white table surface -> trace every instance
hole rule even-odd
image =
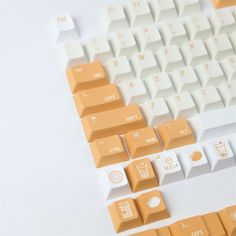
[[[96,172],[89,149],[84,137],[79,120],[73,105],[69,88],[56,59],[54,51],[55,47],[50,38],[47,30],[50,17],[59,13],[70,12],[76,18],[80,33],[84,37],[95,34],[104,34],[98,18],[99,10],[106,1],[100,0],[20,0],[0,0],[0,118],[0,145],[0,236],[111,236],[115,235],[106,207],[106,203],[97,184]],[[172,184],[161,188],[163,192],[172,217],[168,220],[129,231],[129,233],[139,231],[146,228],[164,226],[178,219],[217,210],[236,203],[236,167],[212,174],[203,176]]]

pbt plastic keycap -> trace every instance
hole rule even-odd
[[[225,105],[225,106],[236,105],[236,80],[231,81],[230,83],[226,83],[222,84],[218,87],[218,89],[220,93],[222,98]]]
[[[175,0],[179,15],[182,16],[184,16],[196,14],[201,12],[201,7],[200,0]]]
[[[233,56],[226,58],[223,60],[221,62],[222,67],[226,75],[228,81],[230,81],[236,79],[236,57],[235,55]]]

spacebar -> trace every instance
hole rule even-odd
[[[203,141],[222,136],[231,134],[236,133],[236,105],[224,108],[203,113],[197,115],[190,119],[189,121],[196,136],[198,141]]]

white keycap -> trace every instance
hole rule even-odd
[[[50,25],[51,34],[53,38],[53,40],[57,43],[65,42],[67,41],[78,40],[79,37],[78,34],[77,30],[76,30],[74,22],[70,14],[68,13],[58,16],[52,18]]]
[[[165,100],[162,98],[158,98],[160,99],[150,100],[148,101],[143,104],[142,105],[141,107],[144,114],[149,125],[153,127],[157,126],[161,124],[172,120],[172,117],[167,105],[166,104]]]
[[[235,52],[236,50],[236,32],[235,32],[231,34],[230,37],[234,50]]]
[[[164,48],[160,49],[157,53],[158,60],[161,66],[162,71],[166,71],[169,72],[173,71],[177,69],[185,66],[182,56],[177,46],[175,45],[171,45]]]
[[[175,119],[181,116],[186,117],[184,118],[189,118],[193,116],[198,113],[197,109],[193,100],[191,96],[188,92],[184,92],[174,96],[167,99],[168,105],[174,118]]]
[[[173,0],[150,0],[150,5],[152,9],[154,16],[155,21],[169,20],[172,19],[177,18],[177,13],[175,4]]]
[[[193,95],[195,102],[197,105],[199,112],[203,112],[217,109],[221,108],[224,106],[220,96],[216,88],[212,85],[205,88],[193,92]]]
[[[159,67],[153,53],[150,51],[145,51],[134,55],[131,60],[132,62],[133,67],[136,73],[137,77],[143,78],[156,73],[160,71]]]
[[[225,106],[234,105],[236,105],[236,80],[231,81],[230,83],[226,83],[222,84],[218,87],[218,89],[224,102]]]
[[[183,169],[186,178],[189,178],[205,174],[210,172],[209,164],[206,156],[204,152],[200,146],[199,145],[195,145],[181,152],[181,153],[179,157],[179,160]]]
[[[134,36],[132,32],[128,30],[124,30],[115,33],[113,41],[113,47],[116,56],[123,56],[121,55],[128,56],[128,57],[138,52],[138,50],[136,42]]]
[[[148,101],[149,97],[145,87],[142,81],[141,80],[136,78],[128,81],[122,82],[124,83],[119,84],[119,87],[124,99],[126,104],[137,104],[144,103],[147,99]]]
[[[184,44],[182,49],[183,55],[187,64],[187,65],[191,65],[194,66],[200,64],[201,64],[210,60],[207,50],[202,40],[198,39],[197,40],[191,41]]]
[[[192,68],[193,67],[184,67],[171,73],[172,79],[173,82],[178,93],[185,91],[190,91],[198,89],[200,87],[200,83],[196,75],[196,74]]]
[[[106,70],[108,74],[108,78],[109,78],[111,83],[115,83],[118,84],[127,80],[135,78],[134,77],[133,72],[131,66],[127,57],[125,56],[120,56],[122,57],[118,57],[110,59],[105,65]]]
[[[180,180],[184,179],[184,175],[180,164],[176,155],[174,152],[165,152],[160,155],[152,161],[153,166],[156,173],[158,177],[160,185],[168,184],[176,181],[180,181]]]
[[[236,163],[235,164],[235,159],[231,148],[229,144],[226,140],[222,139],[218,140],[216,140],[207,144],[206,148],[205,148],[208,159],[210,163],[211,169],[211,171],[215,171],[223,169],[234,166]]]
[[[202,39],[202,40],[206,39],[212,35],[212,31],[211,26],[207,18],[203,15],[197,15],[191,17],[186,20],[186,24],[185,25],[189,35],[190,40],[198,39]]]
[[[175,94],[175,90],[171,81],[168,74],[166,72],[162,72],[151,76],[145,80],[146,82],[147,87],[152,98],[152,99],[164,97],[168,97],[174,94]]]
[[[230,81],[236,79],[236,56],[233,56],[226,58],[223,60],[222,60],[221,64],[225,74],[226,74],[226,76],[229,82]]]
[[[233,48],[231,43],[227,35],[225,34],[218,34],[220,35],[210,37],[206,42],[207,47],[212,60],[213,59],[220,60],[226,57],[228,57],[234,54]]]
[[[151,24],[153,22],[153,18],[147,1],[145,0],[130,0],[128,5],[127,8],[127,13],[131,26],[138,26]]]
[[[138,42],[140,47],[141,51],[147,50],[158,51],[163,45],[162,39],[157,26],[155,25],[148,25],[150,26],[141,27],[137,29],[136,36]]]
[[[215,35],[216,34],[223,33],[227,33],[229,34],[236,30],[236,24],[235,19],[229,9],[223,9],[215,11],[211,14],[210,20],[214,30]]]
[[[107,31],[114,31],[119,30],[126,29],[129,27],[128,22],[126,18],[126,16],[122,7],[119,3],[113,3],[115,4],[110,4],[106,6],[103,8],[101,18],[102,16],[102,22],[104,26]]]
[[[191,126],[196,136],[198,141],[203,141],[218,137],[221,136],[227,135],[231,134],[236,133],[236,106],[230,106],[228,107],[222,108],[217,110],[213,110],[211,111],[198,114],[189,120]]]
[[[196,70],[199,78],[203,86],[203,87],[211,85],[218,85],[222,83],[226,82],[226,79],[223,71],[221,67],[217,61],[211,61],[204,64],[202,64],[196,67]]]
[[[179,15],[182,16],[191,15],[196,14],[201,12],[201,9],[200,0],[175,0]]]
[[[172,22],[167,22],[162,25],[160,29],[163,39],[166,45],[174,44],[178,45],[182,45],[184,42],[188,41],[188,39],[186,31],[183,25],[180,21],[170,21]]]
[[[101,187],[101,188],[106,199],[110,199],[132,193],[131,192],[131,191],[127,177],[123,168],[122,165],[115,165],[110,167],[102,169],[99,173],[99,179]]]
[[[76,41],[69,41],[65,43],[60,43],[59,46],[58,51],[59,49],[59,55],[63,68],[65,69],[73,65],[78,64],[86,63],[87,61],[87,59],[83,49],[79,41],[78,40]]]

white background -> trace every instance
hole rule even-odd
[[[79,119],[75,111],[67,83],[55,58],[54,50],[55,46],[51,41],[47,30],[50,17],[59,13],[70,12],[75,17],[81,35],[86,37],[93,34],[103,33],[102,29],[98,20],[98,13],[105,1],[99,0],[20,0],[0,0],[0,79],[1,83],[0,104],[1,117],[0,128],[1,145],[0,150],[0,236],[110,236],[115,235],[104,201],[97,184],[96,173],[87,143],[84,138]],[[172,215],[171,219],[150,225],[147,227],[158,227],[166,225],[178,219],[217,210],[232,204],[236,204],[236,167],[216,173],[176,183],[162,188],[168,206]],[[128,233],[139,231],[146,227],[141,227]]]

